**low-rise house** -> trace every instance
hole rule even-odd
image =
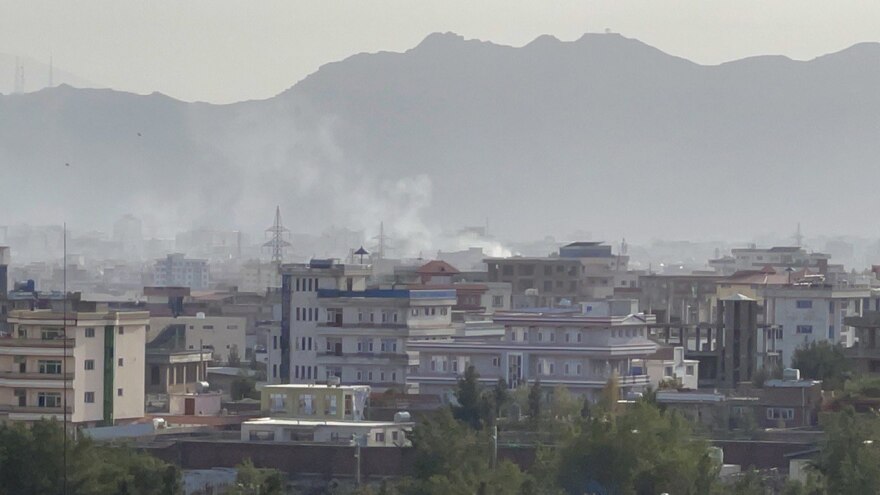
[[[261,396],[261,408],[268,416],[243,422],[241,428],[241,441],[306,442],[321,443],[350,444],[354,441],[363,446],[409,446],[411,442],[408,437],[413,425],[407,413],[396,414],[395,421],[369,421],[365,419],[365,410],[370,393],[370,386],[312,385],[288,384],[284,385],[270,385],[263,388]]]
[[[672,381],[678,388],[697,390],[699,381],[699,361],[694,359],[685,359],[683,347],[660,347],[657,352],[644,359],[650,384],[656,391],[662,383]]]

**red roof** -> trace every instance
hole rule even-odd
[[[457,269],[445,261],[439,260],[433,260],[420,267],[417,272],[418,274],[433,275],[453,275],[461,273]]]

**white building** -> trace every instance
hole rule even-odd
[[[768,287],[758,291],[764,300],[764,327],[774,326],[778,328],[767,328],[766,345],[769,351],[778,351],[782,365],[789,368],[794,350],[812,342],[825,341],[850,347],[854,344],[854,329],[843,324],[846,316],[861,316],[864,309],[868,309],[872,301],[871,297],[872,293],[870,288],[840,288],[827,285],[813,285],[806,284],[778,287]]]
[[[229,362],[230,353],[236,352],[240,360],[244,362],[244,357],[246,345],[246,319],[241,317],[217,316],[208,316],[200,313],[195,316],[161,317],[152,317],[147,341],[152,342],[159,338],[173,338],[180,339],[179,344],[186,350],[202,350],[209,354],[211,360],[225,363]]]
[[[417,364],[417,357],[408,352],[409,343],[415,339],[451,337],[455,332],[451,320],[452,306],[456,304],[456,291],[449,289],[366,289],[369,267],[359,265],[343,265],[323,260],[313,260],[310,264],[288,265],[283,266],[285,294],[290,293],[282,319],[282,354],[285,349],[285,328],[289,329],[290,365],[289,377],[284,375],[279,364],[277,377],[273,362],[269,372],[270,380],[288,381],[292,383],[313,383],[336,375],[343,383],[369,385],[380,391],[389,388],[407,390],[407,378],[410,368]]]
[[[699,360],[685,359],[683,347],[663,347],[656,353],[644,359],[651,386],[654,390],[658,389],[661,383],[670,380],[679,381],[682,388],[694,390],[698,389],[699,376],[698,371]]]
[[[780,271],[786,268],[812,268],[818,270],[828,265],[830,255],[822,253],[811,253],[800,247],[790,246],[779,246],[768,248],[761,248],[753,247],[731,249],[731,255],[709,260],[709,265],[722,275],[731,275],[739,271],[750,270],[760,270],[768,265]]]
[[[413,425],[407,414],[397,415],[394,421],[368,421],[364,419],[364,412],[371,388],[366,386],[313,385],[271,385],[264,387],[261,393],[261,410],[269,416],[243,422],[241,428],[241,440],[247,442],[269,441],[274,442],[310,442],[349,445],[355,440],[363,447],[402,447],[412,445],[408,437]]]
[[[93,305],[78,303],[81,307],[73,308],[67,313],[66,333],[64,312],[15,310],[10,312],[8,320],[12,334],[10,338],[0,339],[0,418],[11,421],[32,421],[44,418],[62,419],[65,400],[69,411],[69,421],[83,426],[110,425],[142,418],[144,414],[145,332],[149,322],[149,312],[119,312],[102,310]]]
[[[647,337],[648,325],[654,322],[653,315],[637,314],[637,302],[602,301],[584,304],[584,308],[520,310],[495,313],[493,322],[504,325],[505,332],[503,338],[465,339],[412,342],[409,347],[419,353],[419,372],[409,378],[419,386],[419,392],[446,396],[456,387],[457,381],[469,366],[474,366],[483,384],[492,384],[502,377],[512,389],[539,379],[546,386],[564,386],[574,393],[595,399],[613,374],[618,374],[620,389],[625,392],[642,390],[650,382],[642,359],[656,352],[658,346]],[[588,307],[593,316],[583,314]]]
[[[156,260],[153,271],[154,285],[159,286],[186,287],[196,290],[203,290],[209,288],[209,269],[208,262],[203,259],[189,259],[180,253],[169,254],[166,258]]]

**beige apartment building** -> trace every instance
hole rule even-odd
[[[63,419],[66,404],[69,422],[84,426],[117,424],[144,417],[145,334],[149,321],[149,312],[122,312],[110,311],[95,304],[72,302],[65,321],[65,312],[49,310],[13,310],[8,315],[10,337],[0,339],[0,421],[34,421],[43,418]]]

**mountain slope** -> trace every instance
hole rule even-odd
[[[876,206],[871,182],[880,150],[880,44],[863,44],[806,62],[779,57],[757,57],[714,66],[701,66],[615,34],[590,34],[570,43],[544,36],[519,49],[465,39],[453,34],[434,34],[406,53],[361,54],[325,66],[284,93],[267,100],[220,106],[184,103],[159,95],[140,96],[103,90],[51,89],[28,95],[0,97],[0,166],[10,174],[0,225],[22,219],[47,222],[66,214],[81,225],[106,226],[117,214],[132,211],[158,226],[225,225],[255,230],[270,219],[273,205],[280,202],[295,230],[320,229],[325,223],[371,229],[381,220],[420,248],[440,229],[489,220],[503,235],[521,237],[586,229],[608,238],[743,236],[762,230],[786,229],[798,219],[814,231],[872,233],[858,213]]]

